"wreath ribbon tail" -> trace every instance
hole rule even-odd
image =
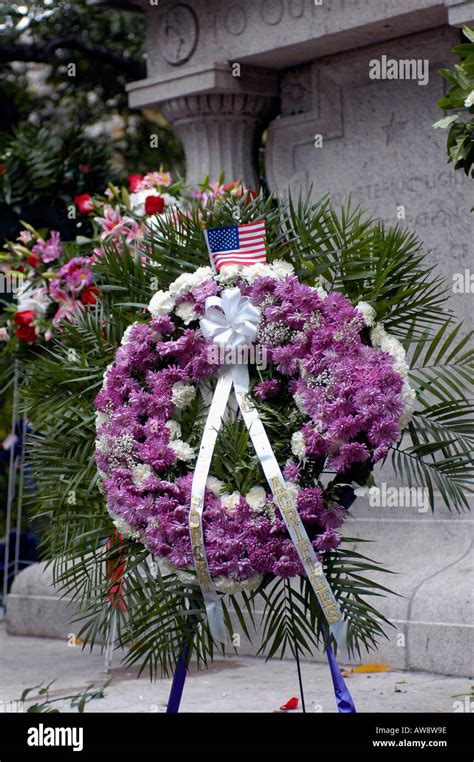
[[[203,526],[203,515],[205,490],[215,445],[232,387],[233,382],[231,373],[229,368],[225,368],[219,376],[218,380],[205,425],[198,455],[192,484],[189,520],[189,527],[192,551],[197,577],[204,600],[209,628],[214,640],[231,645],[231,641],[225,622],[221,601],[215,585],[211,577],[206,554]]]
[[[346,646],[347,626],[338,603],[324,573],[322,565],[318,559],[286,484],[262,422],[254,405],[248,396],[249,390],[249,376],[248,367],[243,365],[231,367],[237,401],[257,455],[262,466],[264,473],[287,528],[288,532],[315,593],[328,623],[331,632],[342,651]]]

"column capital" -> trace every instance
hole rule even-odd
[[[252,93],[217,93],[213,92],[197,95],[181,96],[169,99],[161,105],[161,113],[171,124],[183,142],[186,156],[187,181],[194,184],[200,183],[207,174],[212,182],[217,180],[223,171],[226,182],[240,179],[249,188],[256,189],[258,185],[257,164],[259,139],[262,131],[276,111],[274,98]]]

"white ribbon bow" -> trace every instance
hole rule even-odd
[[[249,297],[242,296],[239,287],[223,290],[221,297],[211,296],[206,299],[204,317],[200,322],[201,330],[205,338],[212,339],[213,343],[223,345],[228,348],[247,345],[254,341],[257,335],[260,312],[251,302]]]

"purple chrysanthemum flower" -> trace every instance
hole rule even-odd
[[[275,396],[279,393],[280,387],[279,381],[274,378],[258,383],[253,389],[253,394],[263,400],[265,400]]]

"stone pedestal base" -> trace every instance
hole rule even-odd
[[[47,568],[45,561],[31,566],[20,572],[14,581],[10,593],[7,598],[7,608],[6,621],[8,634],[58,638],[67,640],[70,635],[78,632],[80,625],[71,623],[76,611],[70,600],[61,598],[53,586],[52,577],[52,567]]]

